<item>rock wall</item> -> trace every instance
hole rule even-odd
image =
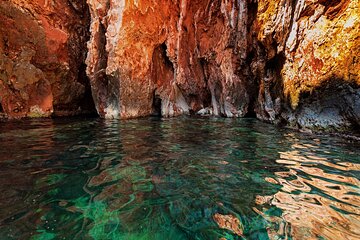
[[[85,73],[86,43],[90,37],[88,31],[90,20],[88,8],[84,0],[35,0],[31,1],[13,0],[0,0],[0,110],[5,117],[13,118],[28,117],[40,117],[54,115],[71,115],[89,111],[93,108],[89,84]]]
[[[92,36],[89,45],[89,54],[87,59],[88,71],[94,91],[94,97],[100,115],[107,117],[119,117],[124,118],[144,116],[160,112],[164,116],[175,116],[181,114],[199,112],[231,117],[236,116],[241,117],[247,114],[256,94],[256,83],[247,77],[251,74],[250,67],[246,60],[250,46],[248,42],[248,24],[255,16],[248,13],[248,3],[233,1],[124,1],[113,1],[109,0],[95,1],[89,0],[92,18],[91,30]]]
[[[38,0],[34,1],[2,0],[0,6],[0,110],[13,117],[34,116],[47,116],[54,112],[68,114],[82,108],[92,100],[86,97],[90,92],[84,70],[84,57],[86,53],[86,71],[92,90],[92,98],[100,116],[108,118],[128,118],[155,115],[169,117],[184,114],[195,114],[233,117],[256,116],[260,119],[271,122],[284,122],[295,127],[319,129],[341,129],[358,128],[360,124],[359,51],[360,47],[360,2],[349,0],[190,0],[86,0]],[[90,34],[90,39],[87,44],[88,54],[84,46]]]
[[[359,1],[341,0],[326,1],[322,0],[279,0],[273,1],[257,0],[210,0],[206,1],[172,0],[163,1],[88,0],[92,18],[87,71],[90,78],[96,105],[101,116],[113,118],[126,118],[160,114],[164,116],[174,116],[186,113],[195,113],[231,117],[242,117],[248,115],[255,115],[262,120],[274,122],[280,119],[299,127],[335,128],[355,126],[359,124],[359,69]]]
[[[281,99],[283,107],[282,118],[292,125],[302,128],[325,129],[358,128],[360,124],[360,86],[360,64],[359,60],[360,54],[360,2],[349,0],[300,0],[296,1],[286,0],[279,1],[258,1],[257,21],[253,26],[253,30],[258,32],[257,40],[262,48],[261,54],[257,54],[266,62],[265,70],[266,75],[261,82],[263,94],[259,96],[261,106],[261,98],[266,99],[265,95],[271,95],[270,101],[265,100],[265,107],[260,107],[257,112],[260,118],[266,118],[266,113],[270,114],[266,105],[271,106],[276,98]],[[270,90],[277,84],[282,84],[278,91]],[[270,87],[266,87],[268,79],[270,79]]]

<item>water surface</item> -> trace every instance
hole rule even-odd
[[[177,118],[173,119],[144,119],[124,121],[108,121],[95,119],[51,120],[31,120],[0,123],[0,239],[172,239],[360,239],[360,162],[359,151],[360,143],[330,136],[306,135],[282,129],[250,119],[223,119]]]

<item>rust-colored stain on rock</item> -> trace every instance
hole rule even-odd
[[[322,1],[260,0],[216,0],[208,1],[170,0],[160,1],[138,0],[99,0],[59,1],[43,0],[27,2],[16,0],[2,2],[0,9],[0,34],[1,87],[0,100],[3,111],[10,117],[28,116],[32,109],[41,109],[41,116],[49,115],[53,111],[79,109],[79,103],[91,86],[93,100],[100,116],[106,118],[129,118],[147,116],[154,114],[169,117],[185,114],[213,115],[227,117],[255,116],[263,121],[276,122],[285,121],[294,126],[319,128],[329,126],[339,129],[360,123],[360,89],[360,51],[360,2],[347,0]],[[31,91],[40,91],[40,88],[26,87],[38,83],[53,103],[43,105],[40,95],[29,103]],[[27,68],[13,70],[19,64],[23,64]],[[333,101],[336,95],[340,96],[341,101]]]
[[[79,110],[85,95],[86,84],[84,82],[85,74],[81,75],[81,66],[84,62],[86,51],[87,27],[90,20],[87,14],[85,1],[69,2],[64,0],[60,1],[25,1],[12,0],[1,2],[0,7],[0,102],[2,110],[8,118],[33,117],[45,117],[61,111],[65,115]]]

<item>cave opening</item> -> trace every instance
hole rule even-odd
[[[54,112],[51,117],[75,116],[94,117],[99,117],[95,106],[90,79],[86,72],[87,66],[85,62],[89,51],[87,45],[91,35],[90,28],[91,19],[89,6],[85,0],[79,1],[68,1],[68,5],[72,14],[81,17],[81,24],[68,27],[74,31],[74,34],[70,36],[68,46],[71,52],[71,62],[74,67],[70,69],[72,76],[71,80],[76,82],[76,83],[79,88],[74,96],[68,100],[54,101]],[[66,86],[67,83],[63,84]]]
[[[279,53],[281,54],[278,54],[267,62],[265,68],[268,72],[269,73],[271,73],[273,78],[269,86],[270,94],[273,100],[277,98],[279,98],[283,100],[284,97],[282,93],[283,91],[284,83],[283,85],[283,80],[281,74],[281,72],[285,63],[286,59],[285,54],[283,53]]]
[[[204,81],[205,85],[202,99],[202,103],[205,108],[210,107],[212,107],[212,95],[210,90],[210,86],[211,84],[209,83],[210,77],[210,75],[208,67],[209,64],[206,58],[204,57],[200,57],[199,60],[200,67],[202,76],[203,76]]]
[[[257,116],[256,113],[254,105],[255,107],[255,101],[253,100],[251,101],[250,101],[247,113],[244,116],[244,118],[252,118],[256,119]]]
[[[87,67],[85,63],[82,63],[79,68],[78,79],[81,84],[85,87],[85,91],[81,99],[80,98],[79,104],[82,110],[83,110],[83,114],[89,115],[90,116],[97,117],[99,116],[96,110],[95,103],[93,97],[92,90],[89,77],[87,76],[86,71],[86,67]]]
[[[358,134],[360,133],[360,89],[355,82],[349,82],[335,75],[333,75],[316,87],[311,91],[304,91],[300,93],[300,102],[295,111],[298,118],[297,124],[299,128],[307,128],[312,126],[315,121],[316,123],[317,130],[336,131],[341,125],[343,130],[349,131]]]
[[[156,89],[153,94],[152,110],[152,114],[151,115],[155,117],[161,117],[162,115],[162,101],[161,97],[157,94],[156,93]]]
[[[4,113],[4,112],[1,102],[0,103],[0,114],[3,113]]]
[[[152,110],[151,116],[157,116],[161,117],[162,101],[161,95],[166,94],[166,89],[169,89],[173,80],[174,76],[174,65],[170,59],[167,55],[167,47],[165,42],[158,45],[154,50],[152,58],[151,71],[152,81],[154,85],[154,88],[152,96]]]

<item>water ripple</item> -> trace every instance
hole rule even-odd
[[[327,136],[303,135],[249,119],[238,120],[193,118],[159,119],[154,118],[123,121],[109,121],[93,119],[57,120],[31,120],[15,122],[5,122],[0,125],[0,229],[0,239],[194,239],[360,239],[360,162],[358,151],[360,143]]]

